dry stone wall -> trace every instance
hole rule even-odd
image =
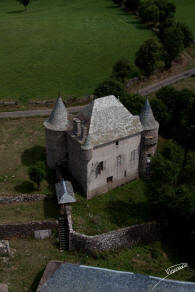
[[[0,195],[0,204],[18,203],[34,201],[38,201],[51,199],[55,199],[56,197],[55,195],[51,195],[35,194],[19,194],[14,196]]]
[[[20,224],[0,224],[0,239],[4,239],[17,238],[31,236],[33,235],[33,232],[37,230],[50,229],[54,231],[57,230],[58,226],[58,222],[56,221],[43,221],[41,222],[35,222]]]
[[[150,222],[150,223],[135,225],[128,227],[120,229],[94,236],[89,236],[82,234],[76,232],[70,229],[69,240],[69,249],[77,249],[92,252],[95,250],[98,251],[123,248],[130,248],[138,244],[147,243],[157,240],[161,240],[161,231],[160,224],[154,222]]]

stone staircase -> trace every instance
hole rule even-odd
[[[59,237],[60,249],[61,251],[66,250],[70,249],[69,248],[69,231],[68,224],[64,216],[60,216],[62,217],[59,217]]]

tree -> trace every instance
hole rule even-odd
[[[121,99],[121,101],[126,108],[134,115],[139,115],[143,106],[144,106],[145,101],[145,97],[142,96],[138,94],[125,94]]]
[[[124,83],[125,79],[129,77],[130,77],[131,72],[131,68],[130,63],[129,61],[125,59],[122,59],[118,61],[113,67],[112,76],[110,77],[114,78],[119,81],[123,83]]]
[[[122,97],[124,93],[124,90],[122,84],[114,80],[108,80],[103,82],[98,85],[94,92],[95,97],[98,98],[111,95],[115,95],[117,97]]]
[[[140,1],[141,0],[126,0],[125,3],[124,3],[127,8],[134,11],[138,9]]]
[[[161,58],[161,54],[162,50],[160,43],[155,39],[148,39],[150,40],[146,40],[140,47],[136,54],[135,65],[138,67],[143,71],[145,75],[150,75],[158,65],[158,61],[159,62]]]
[[[166,67],[170,67],[172,62],[175,58],[179,56],[184,47],[184,36],[182,31],[179,27],[175,25],[176,26],[172,26],[165,29],[164,32],[161,36],[161,42],[163,43],[164,49],[164,60]]]
[[[168,126],[169,128],[169,123],[171,116],[167,107],[162,100],[159,99],[155,97],[151,99],[150,102],[152,109],[153,112],[156,120],[158,121],[160,125],[159,132],[162,134],[166,134],[167,132]]]
[[[191,30],[185,23],[181,23],[179,22],[175,25],[182,31],[183,35],[183,44],[185,48],[190,46],[192,44],[193,40],[193,35]]]
[[[37,184],[37,189],[39,192],[40,188],[40,184],[41,182],[45,177],[46,176],[45,163],[43,161],[40,161],[36,162],[33,166],[29,167],[28,172],[30,179]]]
[[[28,6],[31,0],[18,0],[16,1],[20,2],[24,7],[25,12],[27,10],[27,6]]]
[[[146,22],[151,22],[155,24],[158,23],[159,19],[159,8],[155,5],[151,5],[147,7],[142,11],[142,15],[141,16],[143,21]]]

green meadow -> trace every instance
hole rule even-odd
[[[193,33],[195,40],[195,1],[193,0],[172,0],[176,5],[176,16],[177,20],[178,20],[187,24],[191,29]]]
[[[55,98],[60,90],[62,96],[79,96],[92,94],[95,87],[102,81],[109,77],[111,73],[113,64],[121,58],[128,58],[133,65],[135,53],[143,41],[152,35],[151,31],[145,28],[135,17],[128,14],[116,7],[111,0],[74,0],[70,1],[64,0],[32,0],[28,7],[28,11],[24,12],[23,6],[15,0],[0,0],[0,99],[20,99],[24,100],[33,99],[41,99]]]

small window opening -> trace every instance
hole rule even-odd
[[[114,143],[118,146],[119,145],[119,141],[118,140]]]
[[[147,154],[147,157],[151,157],[151,154]]]
[[[103,162],[102,160],[99,164],[100,170],[104,170],[103,169],[104,165],[103,167]]]
[[[113,180],[113,176],[109,176],[111,177],[107,177],[107,183],[114,181]]]
[[[122,156],[120,154],[117,158],[117,166],[121,165],[122,163]]]
[[[126,177],[127,174],[126,171],[125,169],[124,176]]]
[[[134,151],[131,151],[131,161],[134,161],[136,157],[136,150],[132,150]]]

